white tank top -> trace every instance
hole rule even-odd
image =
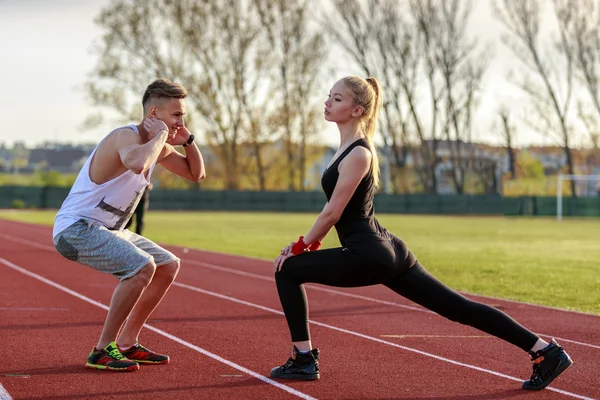
[[[150,184],[150,178],[156,163],[151,166],[147,173],[147,178],[143,174],[136,174],[129,170],[117,177],[102,184],[95,184],[90,178],[90,165],[94,155],[99,146],[99,144],[93,151],[79,173],[67,197],[64,201],[55,218],[53,232],[53,238],[74,223],[83,218],[92,222],[96,222],[112,230],[122,230],[134,211],[146,186]],[[129,125],[117,128],[109,133],[110,134],[119,129],[128,128],[133,129],[139,135],[139,131],[135,125]]]

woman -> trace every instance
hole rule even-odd
[[[542,390],[572,364],[572,360],[556,342],[547,343],[504,313],[492,307],[472,301],[441,283],[425,270],[404,243],[380,225],[374,216],[373,199],[378,182],[379,168],[373,140],[381,97],[379,85],[375,78],[363,78],[352,76],[341,79],[333,86],[325,104],[325,119],[337,124],[340,134],[340,147],[322,176],[322,186],[328,201],[312,227],[306,234],[282,250],[275,262],[275,273],[277,288],[293,342],[292,356],[284,365],[272,369],[270,377],[306,380],[319,379],[318,349],[312,349],[308,325],[308,308],[303,284],[308,282],[340,287],[355,287],[382,284],[399,294],[449,319],[473,327],[511,343],[529,353],[534,364],[532,377],[522,384],[524,390]],[[318,251],[322,240],[334,225],[343,247]]]

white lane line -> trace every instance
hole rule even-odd
[[[360,295],[344,292],[338,290],[321,287],[322,286],[305,285],[308,289],[330,293],[337,295],[354,298],[367,301],[410,310],[437,315],[437,313],[424,308],[410,306]],[[182,259],[182,261],[200,266],[206,268],[243,276],[266,281],[274,282],[274,278],[268,277],[263,275],[251,273],[231,268],[216,265],[199,261],[187,259]],[[538,335],[550,338],[553,338],[559,341],[571,343],[591,348],[600,349],[600,346],[564,338],[552,335],[538,333]]]
[[[0,400],[13,400],[13,399],[5,388],[0,383]]]
[[[437,314],[429,310],[423,308],[410,306],[351,293],[343,292],[338,290],[325,288],[320,286],[306,285],[310,289],[363,300],[376,303],[427,313]],[[198,265],[203,267],[257,279],[274,282],[274,278],[226,267],[216,265],[194,260],[182,258],[182,261]],[[19,243],[46,250],[55,251],[54,247],[44,245],[24,239],[22,239],[0,233],[0,237]],[[537,334],[545,337],[554,338],[560,341],[571,343],[600,350],[600,346],[546,334]],[[543,306],[538,307],[589,316],[597,316],[597,315],[578,312]],[[492,299],[527,305],[537,306],[526,303],[494,298],[489,298]],[[262,260],[244,256],[236,256],[228,255],[229,256],[249,259],[254,260]],[[220,253],[209,251],[205,251],[211,253],[227,255],[228,254]],[[482,296],[476,295],[480,297],[488,297]]]
[[[377,303],[401,308],[434,314],[432,311],[422,308],[410,306],[392,302],[371,298],[365,296],[348,293],[332,289],[321,287],[319,286],[305,285],[313,290],[320,291],[348,297],[355,298],[362,300],[366,300]],[[181,259],[187,263],[195,264],[206,268],[239,275],[253,278],[267,281],[274,282],[274,278],[258,274],[251,273],[239,270],[199,261],[187,259]]]
[[[455,365],[464,367],[493,375],[518,382],[523,382],[523,379],[518,378],[495,371],[464,363],[440,356],[385,340],[342,328],[312,320],[308,320],[310,324],[316,325],[355,336],[365,339],[401,349]],[[282,311],[277,310],[236,298],[202,289],[197,287],[185,284],[174,282],[173,285],[193,291],[233,302],[255,308],[272,313],[280,315],[285,315]],[[595,399],[552,387],[548,387],[545,389],[572,397],[584,400],[593,400]]]
[[[514,300],[472,293],[461,291],[460,293],[471,296],[485,298],[491,300],[496,300],[511,303],[524,305],[537,308],[547,309],[593,317],[600,317],[598,314],[589,313],[565,309],[557,307],[548,306]],[[211,250],[196,248],[185,248],[187,251],[192,250],[201,253],[206,253],[235,258],[255,261],[268,262],[272,262],[271,259],[262,258],[243,255],[239,255]],[[30,241],[21,239],[21,240],[16,239],[12,236],[10,236],[0,233],[0,237],[41,248],[46,249],[54,250],[53,247],[41,245]],[[183,246],[167,245],[168,247],[176,248],[185,253]],[[33,225],[38,225],[24,222],[10,221],[12,222]],[[383,302],[383,300],[373,299],[370,301]],[[337,294],[346,295],[348,294],[344,292],[337,292]],[[409,306],[396,305],[396,306],[409,307]],[[430,310],[424,310],[427,312]],[[573,341],[572,343],[578,343]]]
[[[0,307],[0,311],[45,311],[43,312],[50,311],[67,311],[71,309],[67,308],[45,308],[25,307]]]
[[[471,296],[480,297],[492,300],[496,300],[511,303],[524,305],[533,307],[553,310],[582,315],[594,317],[600,317],[600,315],[591,313],[584,312],[565,309],[557,307],[548,306],[508,299],[472,293],[463,291],[460,291],[460,293]],[[236,258],[272,263],[273,260],[271,259],[226,253],[212,250],[197,248],[187,248],[188,250],[192,250],[201,253],[206,253]],[[183,251],[183,246],[167,245],[170,247],[177,248]]]
[[[167,332],[147,324],[143,326],[150,330],[168,338],[178,343],[216,360],[255,378],[263,382],[285,391],[302,399],[309,400],[317,400],[309,395],[289,387],[282,384],[217,355],[186,341]],[[6,266],[60,290],[82,300],[105,310],[108,310],[108,306],[96,301],[57,283],[10,262],[0,257],[0,262]]]

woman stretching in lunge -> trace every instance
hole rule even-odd
[[[380,226],[374,215],[373,200],[378,181],[378,162],[373,140],[381,97],[378,83],[375,78],[345,77],[334,85],[325,104],[325,119],[336,123],[340,132],[340,147],[322,177],[322,186],[328,201],[309,232],[282,250],[275,262],[275,273],[277,288],[294,345],[292,356],[284,365],[272,369],[271,377],[306,380],[319,379],[318,349],[312,349],[308,325],[308,308],[303,283],[313,283],[341,287],[355,287],[383,284],[397,293],[451,320],[473,327],[511,343],[529,353],[534,364],[532,377],[522,384],[524,390],[542,390],[573,363],[570,357],[555,341],[547,343],[504,313],[494,308],[468,299],[438,281],[421,266],[405,243]],[[318,251],[322,240],[334,225],[342,247]]]

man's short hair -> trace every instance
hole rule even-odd
[[[165,98],[169,99],[173,98],[182,99],[188,95],[187,90],[180,84],[172,81],[168,79],[160,78],[151,83],[146,89],[142,98],[142,102],[144,113],[147,113],[147,108],[151,100]]]

